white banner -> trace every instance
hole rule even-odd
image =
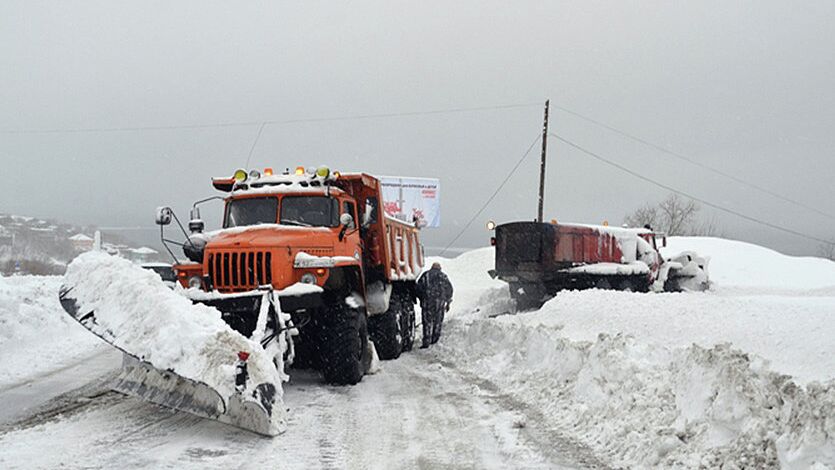
[[[411,222],[417,218],[424,227],[440,227],[440,180],[431,178],[393,177],[381,176],[384,211],[387,215],[404,221]]]

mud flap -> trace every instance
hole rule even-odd
[[[221,382],[221,389],[226,389],[227,393],[222,392],[217,386],[180,375],[172,370],[164,370],[125,349],[127,339],[134,342],[141,340],[134,331],[101,319],[96,311],[86,310],[77,302],[73,287],[65,285],[60,290],[59,299],[63,309],[89,331],[124,353],[122,372],[111,384],[114,390],[160,405],[229,424],[268,436],[274,436],[286,430],[285,411],[281,398],[280,379],[276,383],[266,382],[235,388],[235,380],[242,377],[229,376],[230,383]],[[219,370],[233,368],[228,355],[221,355],[216,353],[205,360],[210,369]],[[264,303],[274,302],[272,290],[264,293]],[[254,365],[263,370],[264,360],[260,358]],[[259,317],[265,315],[268,308],[262,308]],[[282,377],[283,371],[276,374],[273,367],[274,377]],[[262,325],[267,321],[260,317],[258,323]],[[250,376],[243,376],[244,385]],[[248,356],[238,359],[245,362]],[[230,330],[228,335],[238,335]],[[274,367],[270,358],[269,366]]]

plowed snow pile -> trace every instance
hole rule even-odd
[[[786,257],[752,245],[715,239],[697,239],[692,248],[685,240],[671,239],[674,250],[692,249],[711,257],[711,274],[716,284],[711,292],[696,294],[642,294],[605,291],[563,292],[535,313],[493,316],[507,311],[508,291],[484,272],[492,266],[493,249],[478,250],[442,262],[456,288],[456,297],[439,353],[459,367],[495,383],[507,393],[542,413],[547,422],[526,425],[553,428],[586,444],[614,466],[636,467],[733,468],[835,468],[835,319],[835,288],[835,264],[825,260]],[[780,276],[795,279],[791,284],[769,278],[779,269]],[[758,282],[751,273],[761,274]]]
[[[124,259],[97,252],[88,252],[77,257],[68,267],[65,279],[67,285],[74,286],[70,295],[76,299],[82,313],[94,312],[96,326],[107,333],[106,340],[163,370],[172,370],[181,376],[208,384],[225,399],[235,394],[235,367],[238,351],[249,352],[248,366],[249,378],[244,394],[252,394],[255,386],[262,383],[274,384],[277,388],[277,399],[279,403],[282,395],[281,383],[286,377],[283,370],[279,371],[259,343],[248,339],[230,328],[222,319],[218,309],[194,303],[165,286],[159,276]],[[275,406],[276,412],[283,416],[284,406]]]
[[[87,357],[105,345],[65,314],[59,303],[57,294],[62,278],[55,276],[24,276],[0,277],[0,389],[31,379],[41,374]]]

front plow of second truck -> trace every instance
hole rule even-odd
[[[270,289],[226,296],[218,295],[195,304],[190,299],[167,288],[156,275],[122,259],[99,252],[89,252],[78,257],[69,265],[60,297],[63,308],[83,326],[125,354],[124,368],[113,384],[113,389],[165,406],[213,419],[266,435],[272,436],[283,432],[286,426],[286,414],[281,383],[287,380],[283,359],[292,353],[288,315],[281,313],[278,296]],[[250,309],[246,335],[232,328],[216,307],[227,305]]]

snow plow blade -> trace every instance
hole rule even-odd
[[[667,259],[662,268],[661,278],[663,279],[663,291],[670,292],[704,291],[710,289],[710,282],[708,272],[709,257],[703,257],[691,251],[685,251],[674,257]]]
[[[113,390],[163,406],[235,426],[268,436],[273,436],[279,434],[273,429],[270,417],[274,403],[275,387],[271,384],[260,384],[260,401],[245,400],[240,393],[230,397],[228,408],[216,390],[206,384],[187,379],[169,371],[162,371],[128,354],[124,355],[122,373],[110,384]]]
[[[267,436],[278,435],[286,429],[286,410],[283,404],[281,382],[287,379],[281,360],[277,369],[273,357],[281,358],[286,346],[286,337],[272,333],[266,347],[261,342],[264,331],[254,333],[248,338],[235,331],[221,319],[221,312],[211,307],[192,303],[189,299],[167,288],[156,274],[133,265],[128,261],[100,253],[89,253],[79,256],[69,267],[58,297],[64,310],[89,331],[124,353],[122,371],[112,384],[114,390],[160,405],[229,424]],[[259,311],[254,313],[263,329],[278,300],[271,289],[250,294],[261,297]]]

